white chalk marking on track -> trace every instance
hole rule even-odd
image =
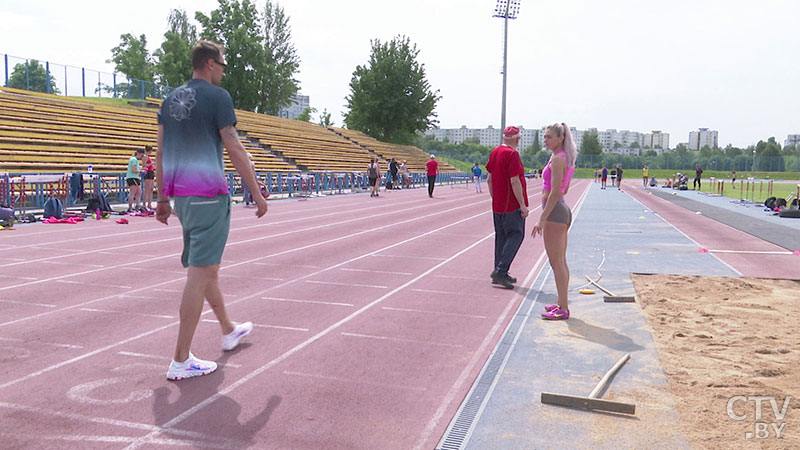
[[[341,335],[345,336],[363,338],[381,340],[385,340],[399,342],[429,345],[451,347],[464,347],[459,344],[441,343],[422,340],[409,339],[384,336],[369,335],[354,333],[350,333],[342,332]]]
[[[381,274],[396,275],[405,275],[410,276],[414,274],[412,273],[405,272],[383,271],[378,270],[358,269],[346,268],[342,268],[339,270],[346,271],[360,272],[371,273]]]
[[[440,291],[436,290],[418,289],[412,289],[412,291],[420,292],[425,293],[430,293],[450,295],[462,297],[460,296],[471,296],[484,297],[487,295],[481,294],[462,293],[456,292]]]
[[[319,379],[328,380],[351,384],[368,385],[383,387],[417,391],[422,392],[426,391],[425,387],[410,386],[388,383],[372,382],[370,381],[356,380],[352,378],[347,378],[316,374],[288,371],[283,371],[284,375],[298,376]]]
[[[458,313],[444,312],[427,310],[411,309],[403,308],[383,307],[380,309],[391,311],[403,312],[418,313],[432,315],[443,315],[460,317],[480,319],[486,319],[486,316],[464,314]]]
[[[158,432],[162,431],[161,427],[153,425],[100,417],[94,417],[71,413],[66,413],[50,408],[45,409],[22,405],[0,402],[0,408],[2,408],[70,420],[87,422],[153,432]],[[230,447],[241,448],[234,445],[237,441],[203,434],[195,432],[182,430],[163,430],[165,433],[192,438],[223,443],[227,442]],[[26,439],[31,439],[33,436],[26,434]]]
[[[471,277],[463,276],[443,275],[437,275],[434,277],[441,278],[461,279],[472,280],[476,280],[479,278],[476,276]],[[489,278],[488,276],[485,278]]]
[[[121,315],[136,315],[140,316],[157,318],[170,319],[175,319],[175,316],[140,313],[132,312],[120,311],[106,310],[90,308],[81,308],[78,310],[89,312],[109,313]]]
[[[309,268],[314,269],[320,269],[323,268],[319,266],[307,265],[299,265],[285,264],[273,263],[257,262],[252,263],[256,265],[270,266],[291,267]]]
[[[441,261],[446,260],[446,258],[431,257],[415,256],[401,255],[379,254],[375,254],[371,256],[382,257],[397,258],[420,259],[428,260]]]
[[[0,303],[20,304],[21,305],[30,305],[50,308],[54,308],[58,305],[50,304],[37,303],[21,301],[8,300],[4,300],[0,299]]]
[[[139,299],[162,299],[163,297],[144,296],[136,295],[121,294],[117,295],[117,297],[122,299],[126,298]]]
[[[490,233],[459,251],[446,260],[430,268],[421,274],[366,305],[348,316],[340,320],[274,359],[249,373],[230,385],[195,405],[161,426],[166,429],[173,427],[185,420],[215,401],[222,396],[224,396],[308,346],[357,317],[374,306],[411,285],[475,247],[492,237],[495,233]],[[403,245],[411,241],[418,239],[478,217],[488,214],[488,210],[469,217],[456,221],[435,229],[393,244],[383,248],[343,262],[323,270],[318,273],[334,269],[379,252]],[[132,450],[148,443],[150,438],[156,433],[151,433],[127,447],[126,450]],[[467,206],[473,206],[479,204],[477,202]],[[315,273],[307,276],[313,276],[319,274]],[[0,385],[1,390],[6,385]],[[396,224],[390,224],[389,226],[396,226]]]
[[[794,253],[789,251],[760,251],[738,250],[715,250],[709,249],[708,252],[713,253],[727,253],[750,254],[761,254],[782,255],[794,255]]]
[[[156,291],[160,292],[177,293],[182,293],[183,291],[184,290],[176,289],[169,289],[157,288],[153,290]]]
[[[56,280],[56,282],[61,283],[74,284],[90,286],[95,287],[104,287],[124,289],[133,289],[133,286],[116,285],[112,285],[104,284],[89,282],[84,282],[68,280]]]
[[[306,328],[291,327],[285,326],[271,325],[254,323],[253,327],[262,328],[276,329],[294,331],[308,332],[310,330]],[[202,322],[211,323],[218,323],[218,321],[211,319],[202,319]]]
[[[101,268],[106,267],[103,265],[92,264],[78,263],[69,262],[51,261],[40,261],[41,264],[63,265],[72,266],[81,266]],[[70,256],[71,255],[63,255],[62,258]]]
[[[343,286],[354,287],[363,287],[383,289],[388,289],[388,286],[376,285],[371,285],[351,283],[344,283],[323,281],[313,280],[305,280],[306,283],[320,284],[331,285]]]
[[[338,306],[353,307],[355,304],[346,303],[330,302],[322,301],[306,300],[292,299],[273,297],[260,297],[265,300],[283,302],[306,303],[311,304],[330,305],[334,306]]]
[[[30,344],[41,345],[45,345],[63,348],[78,349],[82,349],[84,346],[77,345],[63,344],[57,343],[53,343],[38,341],[33,341],[15,338],[10,338],[0,337],[0,341],[17,342],[25,342]]]

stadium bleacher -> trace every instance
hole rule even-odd
[[[414,172],[424,172],[426,169],[426,164],[430,157],[429,154],[414,146],[392,144],[379,141],[367,135],[360,131],[334,127],[330,127],[329,130],[372,152],[382,160],[387,161],[394,157],[398,162],[406,160],[409,171]],[[453,166],[438,160],[440,172],[457,172],[458,170]]]

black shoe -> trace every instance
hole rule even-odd
[[[506,275],[511,283],[515,283],[517,282],[517,278],[514,277],[509,274]],[[494,278],[492,281],[492,284],[499,284],[498,282],[494,281]],[[495,271],[489,276],[493,276],[496,275],[496,271]]]
[[[506,289],[513,289],[513,283],[507,273],[498,273],[494,271],[491,276],[493,283],[499,284]]]

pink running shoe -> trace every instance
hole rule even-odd
[[[569,310],[563,310],[557,307],[549,312],[545,312],[541,314],[542,318],[546,320],[565,320],[569,318],[570,314]]]
[[[546,304],[544,308],[546,312],[550,312],[555,309],[558,308],[558,304],[556,303],[554,304]]]

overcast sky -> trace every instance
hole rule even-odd
[[[621,129],[644,132],[660,130],[670,133],[671,147],[688,140],[688,132],[703,127],[719,130],[719,145],[746,146],[773,135],[782,144],[788,134],[800,133],[800,0],[578,0],[538,1],[522,0],[519,18],[509,22],[507,123],[535,128],[560,120],[578,128]],[[491,17],[497,0],[382,1],[352,0],[337,1],[285,0],[280,3],[290,17],[293,41],[301,60],[300,71],[301,93],[310,96],[311,106],[331,112],[335,124],[340,126],[350,79],[356,65],[367,63],[371,39],[389,40],[398,35],[407,35],[418,46],[430,83],[443,96],[436,109],[441,128],[500,126],[503,20]],[[217,0],[139,0],[135,2],[29,0],[22,2],[4,2],[0,9],[0,53],[112,72],[113,66],[106,63],[123,33],[146,34],[151,52],[161,44],[170,9],[183,8],[192,18],[197,10],[207,13],[217,6]],[[261,10],[264,0],[255,0]]]

